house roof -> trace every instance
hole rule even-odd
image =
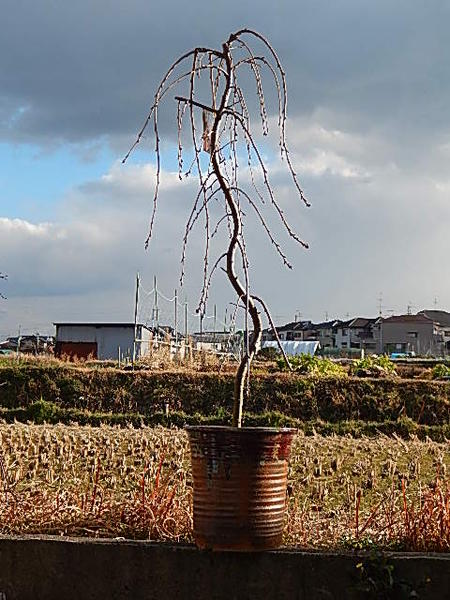
[[[431,319],[424,315],[420,314],[415,315],[411,315],[405,314],[407,315],[394,315],[387,318],[383,318],[383,323],[403,323],[401,322],[408,323],[408,322],[415,323],[432,323],[432,319]]]
[[[314,326],[311,321],[294,321],[281,326],[276,326],[277,332],[292,331],[297,331],[314,328]],[[272,332],[274,328],[270,327],[265,329],[264,328],[264,332]]]
[[[347,328],[351,324],[354,319],[350,319],[345,321],[341,321],[338,323],[338,327],[343,328]]]
[[[450,313],[446,311],[440,310],[428,310],[426,309],[419,312],[418,314],[423,315],[434,321],[434,322],[444,326],[450,326]]]
[[[375,323],[376,319],[374,318],[369,318],[357,317],[350,321],[350,322],[348,326],[350,328],[364,328],[371,324]]]
[[[313,328],[316,329],[327,329],[335,327],[341,324],[342,323],[340,320],[336,319],[334,320],[333,320],[322,322],[315,324],[313,324]]]

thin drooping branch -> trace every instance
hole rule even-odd
[[[292,264],[289,262],[280,245],[275,239],[272,234],[269,227],[255,202],[254,202],[246,191],[240,188],[231,188],[232,190],[239,191],[248,201],[256,213],[259,219],[271,242],[275,247],[277,252],[281,258],[285,266],[292,270]]]
[[[264,196],[260,191],[256,183],[252,161],[252,155],[251,146],[249,140],[245,138],[246,151],[247,155],[247,165],[249,170],[251,182],[254,190],[262,204],[265,204]],[[240,88],[237,88],[237,93],[239,97],[239,101],[242,107],[242,111],[245,122],[249,125],[247,126],[250,127],[250,123],[247,106],[246,105],[245,99]]]
[[[160,102],[164,88],[168,80],[177,67],[188,58],[195,54],[202,53],[210,53],[216,56],[221,57],[220,53],[213,49],[205,48],[195,48],[195,49],[188,51],[173,62],[160,82],[154,97],[154,101],[145,120],[143,125],[138,133],[135,141],[126,154],[122,161],[122,164],[126,162],[133,151],[140,142],[149,124],[153,114]],[[188,71],[188,76],[190,76],[192,72]]]
[[[8,275],[4,273],[0,272],[0,279],[4,280],[8,279]],[[6,300],[7,298],[1,291],[0,294],[0,299]]]
[[[257,92],[257,96],[259,100],[261,122],[262,128],[262,132],[264,136],[268,135],[268,122],[265,99],[260,70],[255,58],[254,54],[249,46],[244,40],[240,39],[239,41],[242,47],[246,49],[250,57],[248,60],[248,64],[249,64],[253,73],[256,84]]]
[[[236,120],[238,120],[257,157],[259,163],[265,186],[269,194],[272,203],[278,213],[283,224],[288,233],[293,239],[304,247],[308,249],[308,244],[301,240],[295,232],[291,228],[287,221],[281,208],[277,202],[268,178],[268,171],[260,152],[255,142],[241,116],[233,111],[227,109],[226,112],[232,113]],[[300,189],[300,196],[306,206],[310,206]]]
[[[194,51],[191,75],[189,104],[192,140],[200,187],[203,197],[203,211],[205,215],[205,246],[203,262],[203,290],[206,287],[208,278],[208,264],[209,254],[210,232],[208,202],[207,193],[205,189],[204,179],[199,156],[202,148],[197,142],[197,129],[195,123],[194,103],[195,89],[195,79],[198,73],[199,63],[201,69],[201,55]],[[200,301],[197,311],[201,314],[205,312],[204,307]],[[203,139],[203,146],[205,142]]]
[[[177,108],[177,124],[178,146],[177,152],[178,166],[178,175],[180,180],[182,180],[183,161],[182,150],[182,142],[181,137],[183,120],[187,105],[187,103],[183,103],[179,102]]]
[[[152,236],[157,207],[157,201],[159,193],[161,165],[160,148],[160,142],[158,124],[158,109],[165,86],[168,80],[178,65],[182,63],[191,56],[194,56],[194,67],[199,53],[211,53],[217,56],[221,55],[212,49],[204,48],[197,48],[184,54],[171,65],[159,85],[154,97],[154,102],[144,123],[137,136],[136,140],[122,161],[123,164],[127,161],[131,153],[140,142],[144,133],[153,116],[153,125],[155,141],[156,173],[156,178],[155,189],[153,199],[153,205],[148,234],[145,243],[146,249]],[[192,72],[190,72],[191,78],[191,96],[193,93],[193,87]]]
[[[299,184],[297,176],[290,159],[286,141],[287,98],[287,91],[286,76],[283,68],[277,54],[272,46],[264,36],[253,30],[245,28],[230,36],[230,41],[232,37],[242,43],[241,36],[245,34],[255,37],[261,41],[269,51],[275,61],[278,70],[281,75],[282,89],[282,108],[280,116],[280,146],[281,154],[286,156],[289,171],[291,174],[294,184],[301,199],[308,207],[309,203],[304,194],[304,193]]]
[[[292,366],[286,353],[283,347],[276,327],[273,320],[270,312],[265,302],[259,297],[253,294],[252,293],[252,298],[261,305],[268,320],[271,327],[272,332],[275,336],[276,341],[279,349],[290,371],[293,371]],[[240,298],[241,302],[244,302],[245,298]],[[245,307],[245,302],[242,306]]]
[[[284,349],[281,343],[276,326],[275,325],[269,310],[267,306],[263,300],[257,296],[253,295],[253,299],[260,303],[263,308],[271,327],[273,333],[274,333],[278,346],[289,369],[292,371],[292,366]]]
[[[206,185],[214,173],[210,172],[202,182],[185,227],[185,234],[183,239],[181,263],[180,286],[183,286],[186,255],[186,251],[188,242],[189,235],[199,217],[205,208],[205,206],[215,194],[214,192],[207,196],[209,192],[211,192],[212,188],[216,183],[214,179],[210,184]],[[207,197],[198,209],[198,204],[200,197],[205,194]]]
[[[210,270],[209,274],[208,279],[202,290],[202,295],[198,306],[196,310],[197,313],[201,313],[203,314],[206,310],[206,306],[208,298],[208,295],[211,283],[212,278],[215,272],[224,258],[226,258],[226,252],[225,252],[219,256]]]
[[[245,28],[231,35],[229,40],[240,40],[242,35],[248,35],[260,40],[270,53],[276,64],[277,69],[281,77],[281,93],[282,103],[281,110],[279,111],[280,139],[280,148],[282,155],[286,147],[286,142],[285,127],[287,115],[287,93],[286,76],[280,60],[279,59],[277,54],[272,46],[266,38],[258,32],[247,28]]]

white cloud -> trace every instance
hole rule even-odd
[[[290,121],[291,155],[303,186],[312,204],[311,210],[300,206],[285,168],[276,163],[269,164],[275,190],[287,215],[311,246],[307,253],[290,241],[267,203],[262,210],[293,263],[293,272],[284,269],[255,218],[248,217],[247,240],[252,267],[252,285],[280,317],[290,318],[299,308],[305,317],[322,319],[326,310],[333,317],[347,314],[376,314],[376,298],[381,290],[389,308],[400,311],[411,301],[419,308],[430,306],[436,294],[444,308],[450,308],[450,284],[447,274],[448,242],[447,225],[450,219],[449,184],[446,163],[448,145],[435,142],[426,153],[411,155],[411,162],[401,161],[400,144],[389,143],[374,132],[361,135],[345,129],[340,115],[319,112],[310,121],[299,119]],[[152,205],[155,165],[123,165],[116,163],[101,177],[67,192],[60,220],[49,223],[33,223],[17,219],[0,218],[0,254],[3,258],[2,269],[10,274],[5,290],[10,299],[1,307],[7,314],[0,314],[0,329],[17,320],[19,307],[33,306],[28,322],[74,317],[82,312],[87,320],[121,314],[128,319],[135,270],[140,269],[147,289],[151,289],[153,273],[157,275],[161,290],[169,296],[178,283],[180,254],[185,222],[196,193],[194,178],[179,182],[177,173],[163,172],[154,239],[147,254],[143,247]],[[201,285],[204,224],[200,221],[190,237],[187,292],[193,309]],[[211,293],[211,303],[218,303],[220,312],[233,297],[223,276],[219,273]],[[243,179],[248,183],[248,173],[242,168]]]
[[[53,227],[50,223],[33,224],[21,219],[15,218],[16,219],[2,218],[0,216],[0,226],[3,236],[13,236],[17,234],[25,233],[27,235],[34,237],[44,237],[50,234]]]

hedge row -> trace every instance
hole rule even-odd
[[[55,403],[61,408],[84,410],[94,413],[137,414],[149,417],[156,413],[163,413],[168,410],[192,415],[196,413],[208,416],[232,409],[233,378],[230,374],[143,371],[133,372],[114,369],[93,369],[47,364],[41,366],[17,363],[0,367],[0,406],[7,408],[26,408],[42,398]],[[450,423],[450,383],[420,380],[340,378],[309,378],[288,373],[274,374],[254,374],[251,380],[251,396],[245,406],[250,413],[259,414],[278,412],[303,421],[319,420],[334,423],[345,421],[365,421],[370,422],[397,421],[401,416],[423,425],[446,425]]]
[[[51,402],[40,400],[24,408],[0,408],[0,420],[10,423],[17,422],[41,424],[46,423],[54,424],[59,423],[98,426],[105,424],[126,427],[131,426],[136,427],[161,425],[167,427],[183,427],[187,425],[229,425],[231,421],[231,413],[220,411],[216,415],[187,414],[183,412],[155,412],[151,415],[112,413],[93,413],[77,409],[65,409]],[[319,420],[305,421],[276,412],[269,412],[261,414],[244,413],[243,426],[278,427],[294,427],[308,435],[318,434],[323,435],[351,435],[352,437],[375,436],[381,433],[387,435],[395,434],[407,440],[412,434],[422,440],[429,439],[439,442],[447,441],[450,436],[450,425],[420,425],[406,417],[401,417],[395,421],[369,422],[359,420],[344,421],[337,423],[324,422]]]

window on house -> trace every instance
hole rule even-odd
[[[342,342],[341,346],[343,347],[341,348],[347,348],[347,342]]]
[[[342,336],[347,336],[348,334],[348,333],[347,329],[342,329]]]
[[[418,332],[412,331],[408,332],[407,331],[408,336],[415,338],[419,337],[418,336]]]

